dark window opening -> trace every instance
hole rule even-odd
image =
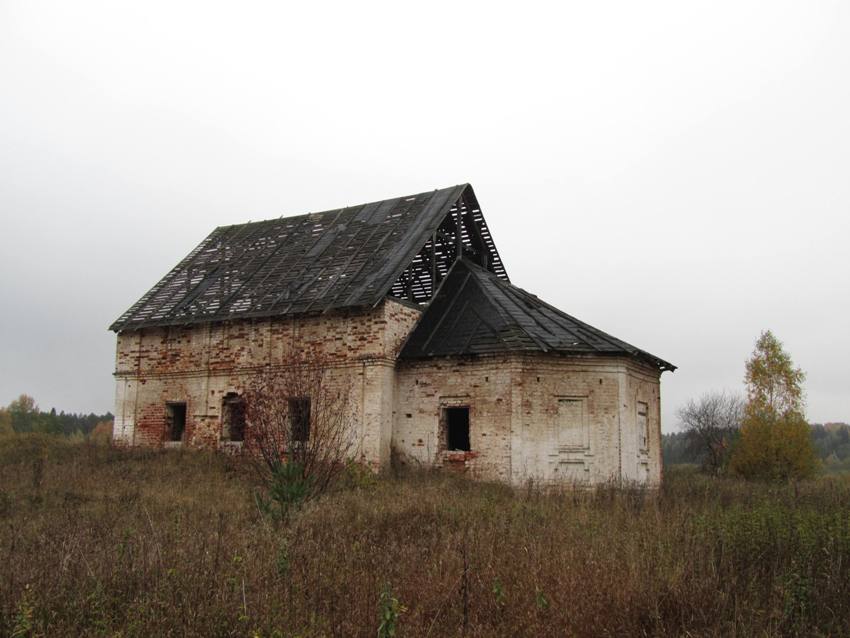
[[[166,410],[167,436],[169,441],[176,442],[182,441],[186,424],[186,403],[166,403]]]
[[[228,441],[239,442],[244,440],[246,413],[246,408],[244,400],[234,393],[228,393],[223,400],[222,411],[222,440]]]
[[[451,407],[445,409],[445,416],[447,432],[447,450],[470,451],[469,420],[469,407]]]
[[[310,432],[310,426],[311,406],[309,397],[289,398],[289,411],[292,440],[296,442],[305,442],[309,440]]]

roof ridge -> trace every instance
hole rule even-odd
[[[375,205],[394,200],[406,200],[443,191],[448,191],[461,187],[465,188],[471,186],[468,182],[408,195],[404,195],[380,199],[372,201],[349,205],[318,211],[311,211],[289,215],[287,214],[282,214],[277,217],[226,225],[217,227],[217,228],[229,228],[261,224],[284,220],[291,220],[335,213],[339,213],[347,209],[358,209],[366,206]]]

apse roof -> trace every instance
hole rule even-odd
[[[675,366],[649,353],[608,334],[561,311],[528,292],[495,275],[467,259],[460,259],[454,264],[401,351],[400,359],[413,359],[440,356],[490,354],[506,352],[547,352],[569,354],[590,354],[634,357],[662,370],[675,370]]]

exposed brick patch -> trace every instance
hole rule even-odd
[[[125,444],[160,446],[166,442],[166,402],[181,401],[187,404],[186,430],[183,439],[185,445],[211,447],[220,446],[222,399],[227,392],[241,392],[254,374],[268,366],[280,366],[295,356],[309,359],[319,357],[331,362],[331,373],[340,387],[350,387],[352,416],[357,432],[353,433],[363,460],[378,466],[389,460],[393,382],[392,369],[398,350],[420,315],[419,310],[388,299],[377,308],[296,318],[287,317],[179,327],[158,328],[119,333],[116,355],[116,440]]]

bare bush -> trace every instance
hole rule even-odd
[[[267,487],[271,497],[284,513],[292,506],[314,498],[327,490],[348,464],[353,450],[353,422],[350,406],[350,381],[332,377],[330,364],[320,358],[308,361],[293,360],[283,367],[266,370],[252,378],[244,392],[246,423],[245,448]]]
[[[741,397],[723,392],[710,392],[695,400],[691,400],[677,412],[681,429],[687,433],[689,446],[701,458],[703,469],[708,472],[718,474],[727,461],[731,443],[740,429],[743,415],[744,402]]]

